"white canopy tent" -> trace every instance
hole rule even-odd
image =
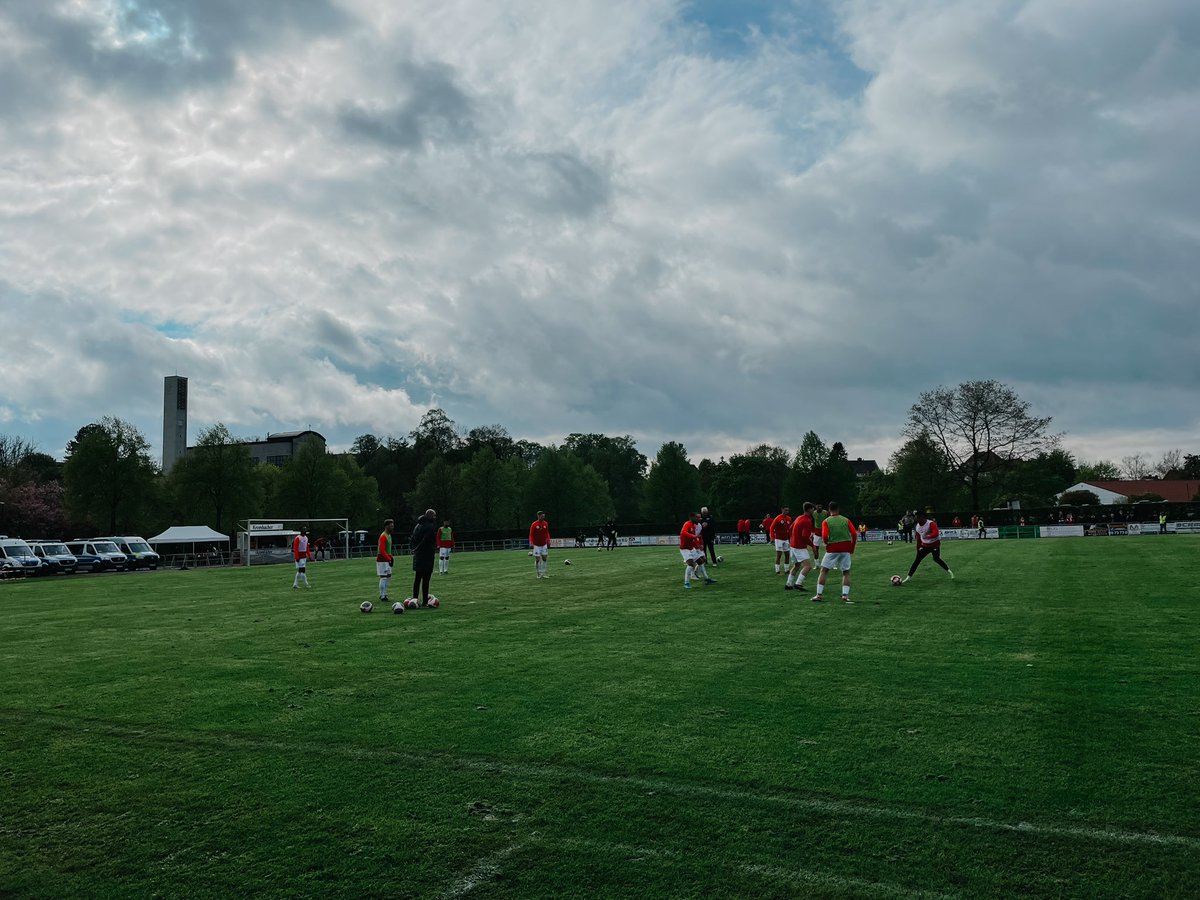
[[[172,526],[160,534],[147,539],[151,545],[165,544],[174,545],[191,545],[191,553],[195,554],[197,544],[210,545],[217,543],[224,543],[228,551],[230,538],[204,525],[197,526]]]

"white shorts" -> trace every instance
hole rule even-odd
[[[533,553],[535,558],[547,558],[549,546],[547,544],[542,546],[533,546]]]
[[[790,549],[790,540],[776,539],[774,543],[776,551],[783,552],[788,552]]]
[[[791,559],[795,562],[800,562],[809,559],[810,555],[807,548],[798,548],[792,545],[790,548]]]
[[[822,545],[822,539],[820,535],[813,534],[813,543],[814,549],[819,549]]]
[[[685,563],[689,563],[694,560],[704,558],[705,554],[705,551],[701,549],[682,549],[681,547],[680,552]]]
[[[441,559],[449,559],[452,548],[447,547],[439,548],[439,554]]]
[[[852,562],[852,553],[846,552],[827,552],[822,559],[821,565],[825,570],[835,569],[839,569],[844,572],[850,571]]]
[[[392,567],[390,563],[384,562],[377,562],[377,573],[378,577],[389,577],[392,573]]]
[[[302,559],[295,561],[295,568],[299,571],[305,571],[306,561],[308,560]]]

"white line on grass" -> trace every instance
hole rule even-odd
[[[1200,838],[1183,835],[1081,826],[1006,822],[986,818],[938,814],[919,810],[884,807],[848,800],[830,800],[665,780],[632,775],[612,774],[548,764],[527,763],[519,764],[447,754],[421,754],[420,762],[445,764],[480,772],[530,778],[552,778],[592,784],[625,786],[684,797],[699,797],[738,802],[754,802],[834,815],[957,826],[1046,837],[1063,837],[1130,845],[1179,846],[1200,851]],[[13,718],[65,729],[106,733],[114,737],[153,740],[192,749],[203,747],[236,750],[273,750],[363,760],[382,758],[412,761],[413,755],[402,751],[350,744],[326,744],[273,740],[252,735],[206,732],[172,732],[144,726],[0,708],[0,718]]]
[[[516,842],[501,850],[476,862],[471,869],[440,895],[448,900],[455,900],[468,894],[481,884],[495,878],[500,872],[501,864],[524,847],[524,842]]]

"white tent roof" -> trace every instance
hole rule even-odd
[[[147,539],[149,544],[166,543],[229,542],[229,537],[203,525],[197,526],[173,526],[156,536]]]

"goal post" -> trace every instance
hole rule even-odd
[[[352,536],[348,518],[315,517],[311,518],[290,518],[275,517],[247,519],[240,523],[237,538],[237,549],[241,554],[245,566],[292,562],[292,540],[303,528],[307,528],[313,560],[350,558]]]

